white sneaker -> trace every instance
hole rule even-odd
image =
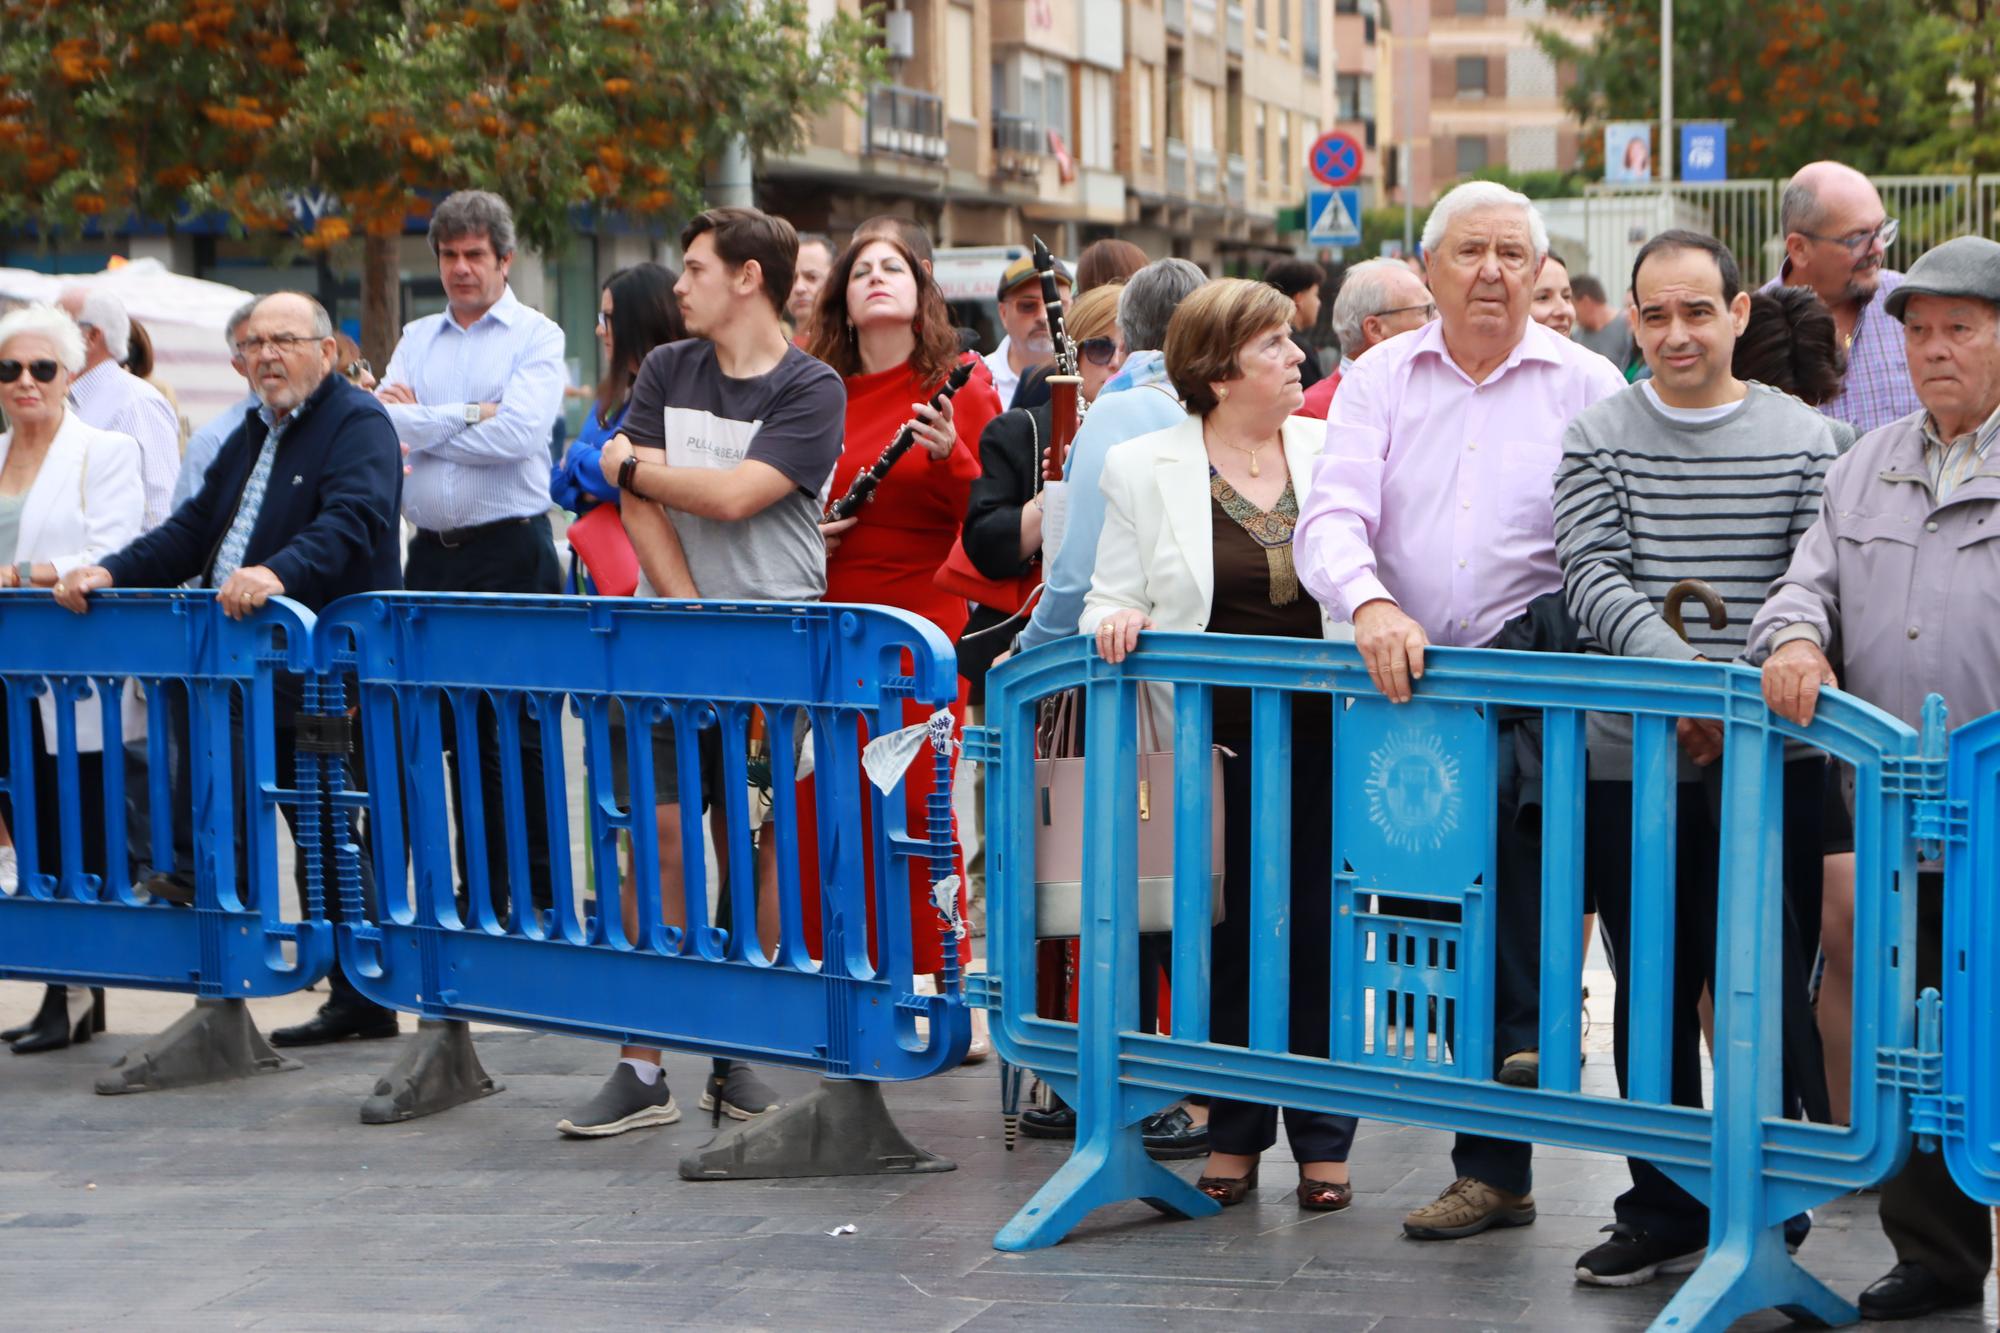
[[[10,844],[0,848],[0,892],[13,893],[17,891],[19,880],[17,850]]]

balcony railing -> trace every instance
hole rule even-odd
[[[1197,150],[1192,155],[1194,171],[1195,195],[1199,198],[1213,200],[1220,192],[1219,162],[1215,152]]]
[[[1245,19],[1243,6],[1239,3],[1229,3],[1226,8],[1225,19],[1226,49],[1229,54],[1240,56],[1244,52],[1245,38]]]
[[[945,135],[944,103],[938,95],[890,83],[870,88],[867,99],[865,149],[866,153],[906,157],[928,162],[944,162],[950,150]]]
[[[1187,23],[1186,14],[1187,0],[1163,0],[1163,18],[1165,30],[1170,34],[1185,35]]]
[[[1245,158],[1237,154],[1232,154],[1227,157],[1226,169],[1228,202],[1235,207],[1241,208],[1247,205],[1247,164]]]
[[[1001,175],[1027,177],[1037,175],[1041,170],[1044,138],[1038,121],[1032,117],[996,111],[991,118],[996,171]]]
[[[1195,37],[1214,37],[1218,30],[1217,9],[1216,0],[1190,0],[1190,27]]]
[[[1169,196],[1183,198],[1188,197],[1189,167],[1189,153],[1185,143],[1170,138],[1166,144],[1166,191]]]

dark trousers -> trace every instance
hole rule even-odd
[[[559,594],[562,574],[546,514],[484,526],[448,546],[436,535],[421,531],[409,547],[404,586],[413,591],[536,594]],[[490,899],[497,918],[508,919],[511,885],[497,720],[491,700],[481,700],[478,712],[478,744],[485,829],[484,840]],[[540,725],[523,714],[519,718],[519,756],[526,821],[525,839],[531,902],[542,911],[553,906]],[[454,794],[460,790],[455,723],[449,703],[440,703],[441,729]],[[455,852],[461,899],[467,884],[463,810],[454,799]]]
[[[1943,1284],[1960,1291],[1975,1292],[1982,1287],[1992,1263],[1992,1237],[1989,1209],[1968,1197],[1952,1178],[1943,1151],[1925,1152],[1913,1148],[1902,1171],[1881,1185],[1879,1218],[1900,1262],[1919,1263]],[[1940,986],[1944,926],[1942,874],[1927,872],[1918,875],[1917,988]]]
[[[1330,1049],[1331,849],[1329,833],[1330,763],[1323,729],[1316,745],[1303,736],[1294,739],[1292,780],[1290,1018],[1288,1050],[1297,1054],[1326,1058]],[[1225,917],[1213,930],[1211,942],[1211,1040],[1219,1044],[1245,1046],[1249,1037],[1252,782],[1249,745],[1226,741],[1238,754],[1224,755]],[[1279,1110],[1274,1107],[1214,1097],[1210,1103],[1209,1136],[1212,1151],[1257,1156],[1275,1143]],[[1354,1117],[1285,1107],[1284,1122],[1295,1161],[1301,1162],[1347,1161],[1357,1121]]]
[[[61,789],[57,757],[47,753],[40,709],[31,703],[27,713],[31,719],[32,774],[8,776],[15,787],[33,785],[37,850],[36,874],[60,878],[65,868],[61,840],[61,810],[74,806],[81,822],[81,872],[102,877],[106,875],[105,814],[103,794],[103,754],[94,751],[77,753],[78,791],[72,792]],[[0,812],[18,845],[22,833],[11,794],[0,794]],[[5,708],[0,706],[0,768],[10,765],[8,722]],[[29,866],[23,861],[20,867],[25,892]],[[85,700],[78,708],[98,708],[97,699]]]
[[[1816,757],[1783,765],[1784,911],[1781,995],[1786,1107],[1793,1114],[1803,1105],[1812,1119],[1827,1119],[1822,1052],[1806,996],[1806,984],[1818,940],[1825,763]],[[1674,1105],[1703,1106],[1699,1004],[1704,988],[1712,988],[1716,959],[1720,834],[1718,772],[1702,781],[1680,783],[1677,800],[1673,958],[1670,998],[1670,1093]],[[1635,946],[1631,938],[1632,787],[1629,781],[1590,781],[1586,797],[1586,876],[1593,883],[1614,973],[1623,979]],[[1618,1221],[1671,1244],[1694,1248],[1708,1243],[1708,1208],[1648,1161],[1629,1159],[1632,1187],[1618,1198],[1613,1209]],[[1614,1064],[1621,1096],[1627,1091],[1628,989],[1621,981],[1614,1004]]]

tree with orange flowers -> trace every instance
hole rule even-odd
[[[1729,121],[1729,172],[1732,177],[1780,176],[1818,158],[1835,158],[1865,170],[1880,170],[1898,139],[1907,101],[1896,75],[1906,0],[1675,0],[1674,102],[1676,119]],[[1605,5],[1599,0],[1546,0],[1548,13],[1593,23],[1592,37],[1578,42],[1549,29],[1537,34],[1542,46],[1558,63],[1576,70],[1575,82],[1563,93],[1565,104],[1589,127],[1613,120],[1657,120],[1659,113],[1661,0]],[[1602,137],[1585,134],[1578,164],[1594,176],[1602,171]],[[1661,155],[1679,151],[1671,144],[1656,147]]]
[[[360,244],[364,258],[363,346],[381,365],[394,338],[395,237],[448,190],[490,188],[511,201],[523,241],[549,251],[566,244],[581,209],[663,221],[700,208],[705,169],[738,140],[757,152],[796,144],[805,118],[854,93],[877,69],[868,23],[849,14],[813,31],[801,0],[369,0],[0,0],[0,225],[57,235],[136,216],[164,220],[218,211],[247,233],[315,251]],[[301,192],[338,201],[307,215],[297,204]]]

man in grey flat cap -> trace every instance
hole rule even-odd
[[[1844,688],[1917,726],[1927,693],[1942,694],[1953,726],[2000,709],[2000,482],[2000,304],[2000,243],[1967,235],[1925,253],[1886,301],[1887,313],[1902,322],[1909,371],[1924,409],[1867,433],[1828,472],[1821,512],[1751,627],[1748,660],[1763,663],[1763,689],[1770,708],[1802,725],[1811,719],[1820,687],[1839,683],[1829,658],[1843,662]],[[1939,1308],[1978,1304],[1993,1255],[1988,1211],[1957,1188],[1940,1153],[1911,1152],[1904,1170],[1881,1188],[1880,1216],[1899,1263],[1859,1296],[1864,1319],[1918,1318]],[[1941,984],[1942,867],[1926,862],[1918,875],[1918,987]]]

